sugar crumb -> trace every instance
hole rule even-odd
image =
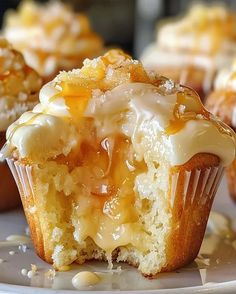
[[[171,91],[174,87],[175,85],[173,81],[169,79],[168,80],[167,79],[163,85],[165,87],[166,91]]]
[[[45,273],[45,277],[51,280],[53,280],[56,275],[56,273],[55,269],[50,269]]]
[[[202,114],[198,114],[197,113],[196,118],[201,120],[205,118],[204,117]]]
[[[18,249],[24,253],[27,251],[27,245],[23,244],[20,244],[18,247]]]
[[[33,214],[34,213],[35,213],[37,209],[36,206],[33,206],[28,209],[29,213]]]
[[[184,114],[186,106],[181,104],[180,106],[179,104],[178,110],[180,114]]]
[[[38,269],[36,265],[35,264],[31,264],[31,271],[35,273],[36,273]]]

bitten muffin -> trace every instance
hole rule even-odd
[[[100,55],[103,48],[103,41],[97,34],[92,31],[88,18],[84,15],[73,11],[71,7],[64,4],[58,1],[50,1],[44,4],[40,4],[32,1],[23,1],[20,5],[18,11],[8,11],[5,16],[3,35],[14,45],[14,47],[23,53],[27,63],[31,66],[47,81],[51,80],[61,70],[67,70],[82,66],[82,63],[85,58],[92,58]]]
[[[33,108],[38,103],[38,94],[42,84],[41,79],[36,72],[26,65],[22,54],[14,50],[10,44],[4,39],[0,37],[0,148],[5,144],[6,130],[10,124],[12,124],[15,120],[19,118],[22,113]],[[3,210],[13,208],[20,204],[20,198],[14,181],[10,171],[5,161],[0,163],[0,173],[1,177],[0,188],[0,211]]]
[[[40,102],[33,111],[24,113],[19,120],[9,127],[7,134],[7,143],[1,152],[7,158],[19,189],[36,250],[39,256],[59,269],[73,262],[82,263],[91,259],[107,260],[111,265],[113,260],[127,262],[137,267],[143,275],[153,277],[160,271],[169,271],[180,267],[194,260],[199,251],[213,199],[224,167],[232,162],[235,156],[235,134],[230,128],[213,117],[204,108],[197,94],[191,89],[175,84],[171,80],[145,71],[141,63],[120,51],[113,50],[94,60],[85,60],[83,68],[67,72],[63,72],[52,81],[43,87],[40,93]]]
[[[159,28],[156,42],[147,47],[142,54],[141,59],[147,69],[152,69],[177,81],[193,88],[197,91],[202,99],[208,94],[212,87],[215,76],[219,69],[230,64],[236,53],[236,14],[231,10],[227,10],[227,8],[219,5],[209,6],[198,4],[192,7],[186,15],[176,20],[170,20],[163,23]]]
[[[213,92],[209,95],[206,101],[206,107],[223,121],[231,127],[235,132],[236,128],[236,60],[230,68],[222,69],[216,78]],[[230,194],[236,202],[236,160],[234,160],[232,164],[226,169],[226,175]]]

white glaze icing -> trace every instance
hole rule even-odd
[[[92,286],[100,282],[101,278],[95,273],[88,271],[82,271],[78,273],[72,278],[72,284],[76,289],[80,289],[86,287]]]
[[[57,71],[61,68],[72,68],[76,64],[80,64],[85,57],[98,55],[102,49],[102,42],[99,36],[92,31],[88,18],[81,14],[74,12],[70,6],[64,4],[59,1],[51,1],[43,5],[35,2],[27,1],[23,1],[18,10],[7,14],[6,12],[5,23],[3,33],[6,38],[14,45],[14,47],[22,52],[27,62],[43,76],[49,76]]]
[[[35,71],[26,66],[26,64],[22,54],[13,49],[11,45],[4,39],[0,37],[0,76],[1,74],[0,83],[0,132],[5,132],[9,125],[19,118],[21,114],[28,110],[32,109],[38,101],[38,93],[41,86],[41,79]]]
[[[140,159],[144,156],[142,148],[140,148],[139,140],[140,136],[153,137],[156,141],[151,144],[163,145],[165,155],[169,160],[171,165],[178,165],[183,164],[189,160],[192,156],[200,152],[207,152],[215,154],[221,158],[223,165],[228,165],[235,157],[235,136],[231,129],[225,125],[218,123],[213,117],[207,121],[201,114],[202,105],[197,101],[196,97],[189,97],[181,108],[181,112],[194,112],[196,115],[196,119],[188,121],[182,129],[173,135],[168,135],[165,131],[174,117],[174,109],[177,99],[176,91],[165,95],[161,94],[157,87],[150,84],[138,83],[126,83],[104,93],[98,90],[94,91],[92,96],[88,103],[87,108],[84,113],[84,117],[93,117],[98,132],[98,136],[103,138],[117,132],[121,132],[131,138],[134,148]],[[60,87],[56,86],[54,81],[44,86],[40,94],[40,103],[32,112],[28,112],[22,115],[20,119],[8,129],[7,134],[8,141],[7,145],[3,148],[2,153],[7,157],[16,147],[21,158],[29,157],[33,160],[45,160],[61,154],[67,155],[75,145],[79,142],[80,138],[76,131],[75,122],[72,123],[70,119],[71,115],[65,103],[63,96],[58,95],[60,92]],[[56,93],[59,98],[50,100]],[[54,103],[58,103],[56,107]]]
[[[10,235],[5,239],[8,241],[18,242],[22,244],[26,244],[30,242],[30,238],[28,236],[24,235]]]
[[[54,115],[41,113],[37,117],[37,113],[33,112],[26,112],[21,116],[19,120],[9,127],[7,131],[7,136],[8,140],[11,136],[12,131],[13,135],[11,139],[11,144],[18,149],[19,153],[22,158],[27,157],[34,159],[40,158],[42,160],[62,154],[66,155],[70,152],[72,148],[76,143],[77,134],[76,136],[75,131],[73,126],[68,123],[62,118],[58,117]],[[15,127],[19,124],[21,127],[17,128]],[[32,123],[28,122],[33,119]]]
[[[218,5],[208,6],[199,4],[193,6],[190,10],[188,14],[181,18],[162,25],[158,31],[156,42],[150,45],[146,48],[141,56],[141,60],[146,68],[153,69],[162,72],[162,67],[169,67],[170,69],[174,67],[192,66],[204,69],[206,73],[203,83],[204,91],[208,92],[212,86],[213,79],[216,72],[222,68],[230,65],[236,53],[235,40],[236,32],[234,28],[236,23],[236,18],[234,14],[229,11],[224,7]],[[181,78],[180,83],[186,84],[185,78]]]
[[[26,244],[30,243],[30,238],[28,236],[22,235],[10,235],[5,239],[7,240],[4,240],[0,241],[0,247],[16,246],[24,244]]]
[[[229,140],[228,134],[224,134],[219,131],[219,126],[213,125],[211,121],[203,120],[192,120],[187,122],[185,127],[176,134],[171,136],[170,137],[171,145],[175,147],[171,156],[171,163],[174,165],[179,165],[186,161],[186,158],[190,158],[196,154],[201,152],[214,154],[220,157],[224,165],[228,165],[234,157],[235,149],[235,143],[233,140]],[[223,151],[227,149],[227,152]]]
[[[193,52],[181,52],[173,50],[170,50],[163,48],[157,44],[151,44],[146,48],[141,56],[141,60],[146,68],[156,70],[161,70],[162,67],[180,67],[190,65],[194,65],[200,68],[207,70],[212,69],[216,70],[226,66],[230,65],[232,61],[233,55],[230,55],[223,52],[218,53],[213,56],[207,55],[202,53],[196,54]]]
[[[232,55],[236,52],[234,44],[235,31],[233,25],[228,25],[229,22],[236,22],[235,16],[225,7],[217,5],[213,6],[201,5],[198,4],[193,6],[187,14],[180,19],[164,25],[159,30],[157,38],[157,43],[163,48],[169,48],[173,50],[181,50],[200,52],[207,54],[214,52],[215,50],[225,52]]]
[[[230,66],[224,68],[220,71],[216,77],[214,84],[214,88],[217,90],[224,89],[229,90],[236,91],[236,80],[235,76],[236,70],[236,61],[234,61],[232,65],[232,61],[230,65]]]

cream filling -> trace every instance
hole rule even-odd
[[[182,164],[186,162],[195,154],[202,152],[209,152],[216,155],[221,159],[224,166],[228,165],[235,157],[235,135],[229,127],[212,118],[206,121],[200,114],[193,122],[189,121],[182,129],[175,134],[169,136],[165,133],[165,129],[169,126],[170,122],[174,118],[173,114],[177,99],[177,93],[162,96],[154,85],[139,83],[127,83],[119,86],[110,91],[103,93],[96,90],[85,111],[85,116],[94,118],[94,122],[97,128],[98,136],[105,137],[118,132],[124,133],[126,136],[130,137],[137,154],[142,158],[142,150],[139,143],[142,136],[154,136],[161,133],[162,143],[155,142],[157,149],[163,149],[162,153],[168,156],[171,165]],[[64,114],[70,115],[63,97],[59,97],[51,102],[48,100],[57,93],[60,93],[60,89],[55,89],[53,81],[44,87],[40,94],[40,99],[41,103],[32,112],[26,113],[15,123],[8,129],[7,134],[8,143],[2,152],[6,156],[16,147],[21,158],[29,157],[40,160],[50,158],[62,154],[67,155],[80,139],[75,127],[69,123]],[[190,98],[183,107],[185,111],[199,113],[201,110],[197,104],[195,98]]]
[[[127,223],[120,223],[112,220],[101,212],[96,211],[90,215],[86,215],[82,217],[80,217],[78,222],[75,226],[76,229],[74,233],[74,237],[77,242],[81,243],[89,237],[94,241],[96,245],[106,252],[108,260],[111,258],[111,253],[117,248],[123,246],[131,245],[141,252],[145,252],[148,248],[147,242],[151,242],[151,239],[146,232],[142,230],[142,226],[137,222],[126,220]],[[125,211],[126,209],[130,209],[130,207],[121,207],[120,215],[122,218],[122,211]]]

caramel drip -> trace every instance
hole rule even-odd
[[[69,83],[61,82],[59,86],[62,88],[61,92],[55,95],[49,99],[49,103],[53,102],[54,101],[60,97],[63,97],[70,113],[73,119],[76,119],[81,118],[86,107],[89,99],[92,95],[91,90],[76,83],[75,84],[71,83]]]
[[[36,119],[36,118],[41,116],[43,114],[39,113],[35,113],[30,119],[23,123],[14,125],[14,127],[11,132],[8,138],[8,141],[11,141],[14,134],[18,129],[24,126],[28,125],[32,125]]]
[[[201,103],[199,98],[198,104],[198,108],[199,108],[197,113],[194,111],[188,111],[188,109],[187,109],[182,113],[180,109],[182,104],[183,105],[187,105],[186,99],[191,97],[191,95],[196,95],[195,93],[191,93],[191,90],[187,90],[187,92],[178,92],[177,95],[177,99],[173,114],[174,114],[174,120],[170,120],[170,122],[169,126],[165,130],[168,135],[172,135],[178,132],[182,129],[183,129],[186,123],[190,120],[196,120],[196,116],[198,115],[202,115],[205,119],[210,120],[210,113],[205,109]],[[197,95],[195,98],[196,99]]]
[[[8,70],[1,74],[0,75],[0,80],[4,81],[6,79],[10,76],[13,75],[17,76],[21,74],[22,72],[23,71],[25,75],[28,75],[32,70],[33,69],[29,68],[26,64],[23,69],[22,68],[20,72],[17,70]]]
[[[144,162],[138,163],[133,158],[130,140],[123,135],[118,135],[114,137],[105,138],[99,142],[90,142],[84,141],[77,148],[77,150],[73,150],[67,157],[61,156],[57,158],[57,162],[67,164],[70,170],[72,170],[76,167],[83,167],[84,178],[80,184],[84,186],[87,192],[87,197],[93,197],[91,202],[95,209],[100,209],[101,212],[111,218],[119,219],[119,210],[131,207],[130,211],[127,212],[126,221],[132,222],[137,220],[137,213],[133,208],[135,200],[134,187],[134,181],[137,175],[146,171],[146,166]],[[130,170],[130,165],[132,165],[132,170]],[[128,160],[130,164],[126,164]]]

